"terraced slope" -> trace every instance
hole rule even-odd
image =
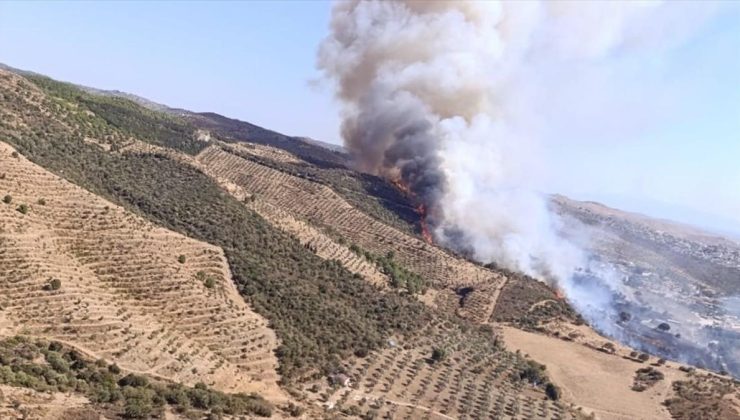
[[[573,419],[575,414],[568,407],[547,399],[541,388],[535,388],[521,378],[521,371],[526,368],[528,360],[518,354],[506,352],[499,348],[499,343],[490,336],[464,334],[460,331],[440,324],[425,329],[425,337],[412,347],[392,343],[381,351],[371,353],[366,357],[344,365],[345,373],[353,382],[350,388],[331,388],[319,386],[317,394],[324,395],[323,404],[348,414],[374,415],[381,418],[414,419],[419,418],[442,419],[534,419]],[[444,354],[437,360],[433,359],[434,349],[440,349]]]
[[[50,338],[68,343],[91,355],[117,362],[122,368],[168,378],[185,383],[205,382],[219,389],[232,392],[257,391],[264,395],[283,398],[277,386],[276,361],[273,351],[278,344],[265,319],[254,313],[239,295],[232,281],[228,265],[221,249],[158,227],[66,181],[31,163],[5,143],[0,143],[0,196],[11,197],[0,204],[0,297],[3,310],[0,314],[0,334],[7,335],[20,334]],[[51,285],[57,279],[59,287]]]
[[[336,230],[343,238],[375,253],[383,254],[391,248],[401,262],[419,274],[429,278],[436,287],[455,287],[482,284],[494,284],[503,280],[500,275],[464,260],[452,256],[448,253],[417,238],[403,233],[368,216],[348,203],[328,187],[276,170],[228,152],[217,146],[210,146],[198,155],[197,159],[216,175],[239,185],[259,200],[263,200],[317,226]]]
[[[181,157],[208,145],[196,135],[195,129],[175,116],[159,115],[123,99],[94,97],[70,85],[39,77],[28,79],[0,70],[0,135],[30,159],[66,179],[116,203],[160,226],[220,247],[226,254],[238,292],[260,314],[267,318],[281,341],[276,353],[280,361],[279,371],[284,382],[289,383],[307,375],[329,371],[337,359],[350,355],[358,348],[375,348],[390,334],[415,333],[431,316],[416,299],[393,293],[384,293],[335,262],[322,259],[223,190],[198,167],[185,162]],[[135,145],[143,142],[155,148],[151,151],[137,151]],[[177,154],[159,152],[163,147]]]
[[[302,245],[321,258],[328,261],[337,261],[352,273],[360,276],[377,286],[386,286],[389,282],[388,276],[380,271],[377,266],[351,251],[349,247],[336,241],[328,235],[310,224],[293,216],[288,212],[264,200],[258,200],[254,194],[250,194],[241,186],[220,175],[209,166],[186,154],[133,140],[130,144],[119,150],[124,153],[137,153],[155,155],[164,155],[200,170],[214,179],[221,187],[277,228],[296,238]],[[256,155],[270,157],[287,161],[298,160],[293,156],[284,151],[267,146],[257,145],[253,148],[248,145],[233,145],[239,150],[248,150]]]

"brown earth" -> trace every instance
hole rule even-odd
[[[510,327],[502,327],[503,336],[508,349],[528,354],[534,359],[546,365],[548,374],[563,390],[563,399],[584,408],[585,412],[594,413],[598,418],[608,420],[649,419],[671,419],[670,413],[661,403],[672,395],[671,385],[673,381],[684,379],[686,375],[673,364],[655,368],[665,374],[665,379],[657,383],[643,392],[632,391],[634,372],[643,365],[614,354],[607,354],[577,343],[524,331]]]
[[[284,400],[285,396],[277,385],[275,349],[278,341],[264,319],[252,311],[237,292],[222,250],[158,227],[40,168],[14,152],[10,146],[0,142],[0,196],[11,195],[11,204],[0,203],[0,263],[1,291],[0,334],[45,337],[67,343],[92,356],[114,362],[129,371],[145,373],[189,384],[202,381],[224,392],[258,392],[269,399]],[[59,290],[45,290],[53,278],[61,281]],[[28,205],[27,215],[18,211],[20,205]],[[213,288],[206,287],[206,279],[213,279]]]

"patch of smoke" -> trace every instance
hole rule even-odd
[[[546,185],[540,134],[548,129],[549,95],[559,91],[557,80],[604,70],[599,64],[611,54],[635,51],[662,51],[682,42],[711,12],[711,8],[696,3],[624,2],[587,2],[355,1],[337,3],[333,11],[330,36],[320,46],[318,65],[335,85],[337,96],[343,104],[342,136],[359,169],[394,179],[402,179],[426,206],[436,241],[470,254],[480,262],[494,262],[556,284],[582,314],[604,332],[618,337],[621,333],[613,324],[615,295],[627,293],[614,271],[592,259],[580,246],[560,235],[561,222],[548,208],[548,197],[538,192]],[[590,95],[572,82],[567,98]]]

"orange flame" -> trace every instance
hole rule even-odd
[[[426,212],[426,208],[423,203],[417,206],[417,212],[421,217],[420,221],[421,231],[422,236],[429,245],[434,244],[433,237],[429,230],[428,225],[426,219],[427,215]]]
[[[414,196],[409,187],[409,186],[400,179],[394,179],[396,180],[391,180],[391,183],[398,189],[406,195],[409,196]]]
[[[430,231],[426,220],[427,216],[426,208],[424,204],[419,204],[416,208],[416,213],[420,215],[420,220],[421,234],[424,240],[429,244],[434,244],[433,237]],[[416,196],[407,184],[402,180],[403,179],[398,178],[390,180],[390,181],[395,187],[407,196],[415,200]]]
[[[562,300],[566,297],[561,289],[556,287],[554,290],[556,295],[557,299]]]

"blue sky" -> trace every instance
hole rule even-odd
[[[130,92],[170,106],[221,113],[293,135],[304,135],[330,142],[340,143],[338,110],[329,89],[309,82],[320,76],[315,69],[316,46],[327,33],[332,3],[322,1],[193,3],[105,2],[0,2],[0,62],[60,79],[100,88]],[[545,147],[549,183],[545,188],[581,199],[594,199],[615,206],[724,230],[740,232],[740,7],[725,7],[683,45],[657,57],[628,55],[612,57],[601,65],[609,66],[616,87],[596,96],[593,116],[598,123],[584,127],[577,115],[558,114]]]
[[[338,141],[337,126],[339,120],[330,95],[309,86],[309,80],[316,78],[315,49],[327,31],[331,7],[330,2],[225,2],[221,3],[175,2],[4,2],[0,3],[0,62],[16,67],[35,71],[59,79],[106,89],[116,89],[137,94],[164,104],[199,111],[212,111],[239,118],[293,135],[305,135]]]

